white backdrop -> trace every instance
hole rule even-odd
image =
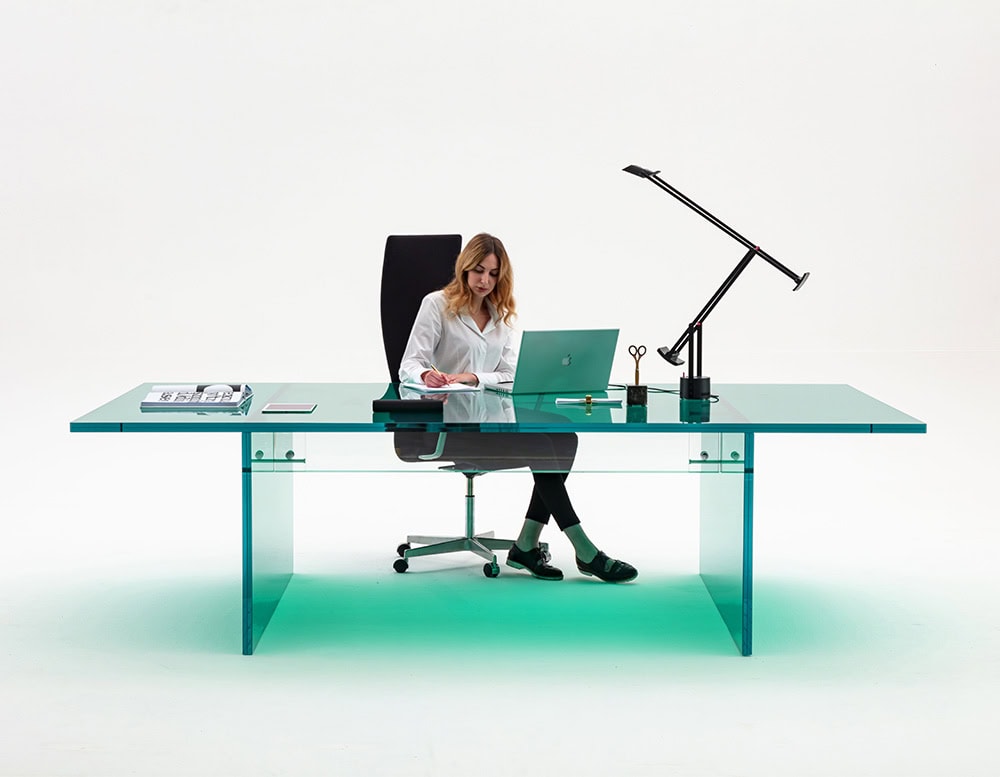
[[[388,233],[487,230],[504,237],[516,265],[522,327],[616,325],[624,342],[669,345],[740,258],[742,247],[654,186],[620,171],[629,163],[645,165],[810,281],[794,296],[788,279],[758,260],[714,313],[706,334],[708,374],[743,379],[795,378],[796,370],[771,364],[749,375],[727,363],[741,352],[995,349],[1000,339],[991,215],[998,194],[996,9],[984,3],[622,3],[515,3],[491,10],[468,3],[249,3],[5,3],[3,7],[2,238],[7,277],[3,292],[4,368],[17,383],[77,375],[82,408],[142,379],[221,377],[268,379],[382,379],[376,293],[383,242]],[[674,380],[676,369],[649,359],[649,380]]]
[[[186,508],[231,513],[238,501],[231,445],[215,437],[190,441],[68,435],[68,421],[141,382],[166,380],[383,381],[377,286],[386,234],[490,231],[502,237],[514,261],[521,328],[618,326],[622,344],[670,345],[743,254],[742,247],[654,186],[620,171],[632,162],[651,169],[810,281],[801,290],[761,260],[754,262],[706,326],[706,371],[718,382],[849,382],[929,422],[929,438],[837,442],[845,482],[860,481],[852,496],[816,496],[830,478],[801,457],[801,442],[763,441],[759,454],[791,462],[790,485],[760,483],[759,506],[787,522],[761,545],[761,559],[805,571],[801,543],[817,541],[794,521],[803,504],[857,532],[810,548],[819,567],[857,564],[868,575],[882,563],[858,536],[914,542],[886,575],[938,581],[945,570],[973,574],[986,592],[997,588],[988,553],[992,494],[967,472],[989,456],[999,421],[988,400],[1000,372],[997,248],[992,231],[1000,177],[1000,5],[982,2],[619,2],[235,2],[36,2],[0,0],[0,367],[10,444],[3,450],[2,557],[10,577],[69,563],[94,569],[153,560],[191,546],[185,530],[197,524],[202,547],[235,545],[235,524],[195,522]],[[185,471],[185,486],[150,500],[149,495],[194,444],[210,463]],[[22,773],[45,737],[29,727],[6,767]],[[970,522],[917,540],[910,517]],[[647,356],[645,379],[673,383],[678,369]],[[170,517],[177,533],[151,541],[147,526]],[[614,378],[627,379],[631,363],[622,346]],[[947,737],[926,747],[925,756],[947,751]]]

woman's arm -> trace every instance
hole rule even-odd
[[[490,372],[479,372],[472,376],[476,379],[475,383],[495,383],[512,382],[516,371],[517,354],[513,345],[514,333],[508,326],[506,332],[506,337],[496,368]]]
[[[448,383],[461,383],[474,386],[479,384],[479,377],[473,373],[456,373],[442,376],[446,378]]]
[[[436,387],[445,384],[437,382],[437,374],[431,370],[434,360],[434,353],[441,338],[442,320],[441,300],[433,293],[423,299],[408,340],[399,369],[399,378],[401,382],[425,382]]]

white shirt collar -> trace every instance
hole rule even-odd
[[[484,336],[496,327],[498,316],[496,309],[489,300],[483,300],[490,314],[490,318],[483,330],[480,330],[478,325],[471,315],[464,311],[460,316],[460,320],[476,333]]]

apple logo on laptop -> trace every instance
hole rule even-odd
[[[571,354],[567,354],[566,356],[562,358],[561,363],[564,366],[570,366],[572,362],[572,358]]]

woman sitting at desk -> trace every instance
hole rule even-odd
[[[515,314],[512,269],[502,241],[486,233],[474,236],[457,257],[454,279],[443,289],[429,294],[422,301],[400,365],[400,381],[421,382],[434,389],[454,383],[475,384],[513,380],[516,358],[511,343],[511,321]],[[539,547],[540,533],[552,515],[575,549],[578,571],[608,582],[627,582],[638,576],[635,567],[601,553],[584,532],[564,485],[575,458],[577,439],[575,434],[507,434],[449,433],[442,457],[449,460],[473,461],[487,469],[530,467],[533,473],[534,486],[523,525],[506,561],[508,566],[529,571],[534,577],[549,580],[562,580],[563,572],[547,564]]]

